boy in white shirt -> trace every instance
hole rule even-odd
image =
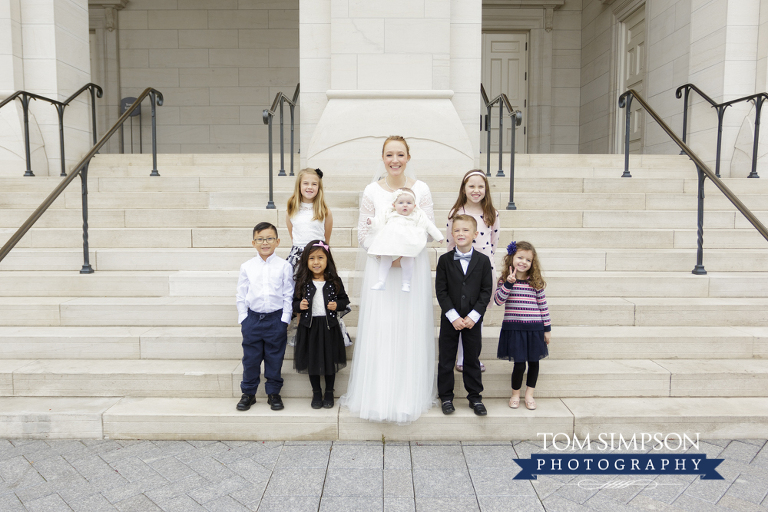
[[[279,393],[283,384],[281,372],[287,341],[287,327],[291,318],[294,286],[292,265],[274,253],[280,242],[275,225],[262,221],[254,227],[252,244],[259,254],[241,265],[236,297],[238,316],[243,337],[243,379],[241,383],[242,398],[237,405],[238,410],[246,411],[256,402],[255,396],[260,380],[260,365],[264,362],[265,388],[272,411],[285,408]]]

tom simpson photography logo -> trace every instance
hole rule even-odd
[[[538,475],[627,475],[637,476],[660,475],[699,475],[701,479],[720,480],[724,479],[715,469],[724,459],[708,459],[706,454],[696,453],[682,453],[691,450],[699,451],[699,433],[695,434],[695,439],[686,434],[670,433],[636,433],[629,437],[619,433],[601,433],[593,440],[589,434],[579,439],[577,435],[570,436],[565,433],[537,433],[538,437],[543,438],[543,453],[532,454],[529,459],[513,459],[522,469],[513,479],[520,480],[536,480]],[[568,453],[585,450],[592,453]]]

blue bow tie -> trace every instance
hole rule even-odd
[[[454,252],[454,261],[458,260],[462,260],[467,262],[468,263],[470,262],[471,258],[471,253],[465,254],[459,254],[458,252]]]

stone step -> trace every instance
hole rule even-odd
[[[662,399],[646,398],[570,398],[561,400],[574,415],[574,433],[582,440],[588,433],[593,439],[601,433],[616,433],[629,437],[638,432],[686,433],[694,439],[697,433],[701,439],[761,439],[768,436],[768,401],[761,398],[745,397],[715,397],[711,398],[681,397],[671,397]]]
[[[516,161],[515,172],[515,179],[536,178],[554,179],[569,178],[586,178],[619,179],[623,173],[623,163],[603,166],[592,166],[579,161],[567,162],[551,162],[540,165],[523,165]],[[258,177],[264,180],[268,179],[268,162],[256,165],[225,165],[205,164],[195,165],[191,164],[181,165],[159,164],[158,169],[162,177],[174,177],[203,176],[223,178]],[[658,167],[634,168],[632,179],[651,179],[655,180],[674,179],[696,179],[696,171],[671,162]],[[147,177],[151,171],[151,162],[147,165],[107,165],[106,163],[97,165],[94,160],[89,170],[89,177]],[[428,180],[434,176],[445,176],[445,168],[429,168],[420,162],[418,173],[419,179]],[[509,181],[509,164],[508,160],[504,163],[505,177],[496,178],[496,169],[492,170],[491,181]],[[293,180],[292,176],[278,176],[279,161],[273,166],[273,176],[275,180]],[[347,175],[351,173],[342,169],[326,170],[324,176]],[[372,176],[364,171],[365,185],[371,181]],[[460,180],[464,173],[457,173],[451,176],[454,180]],[[294,174],[300,169],[296,162]]]
[[[82,396],[180,397],[193,398],[218,397],[239,397],[243,365],[237,360],[49,360],[7,360],[0,365],[0,393],[7,396]],[[543,360],[535,395],[546,398],[584,397],[699,396],[768,396],[768,361],[755,359],[718,361],[712,360],[692,360],[635,359],[625,360]],[[510,377],[513,365],[508,361],[485,360],[487,371],[482,374],[483,396],[490,398],[508,397],[511,392]],[[293,361],[285,359],[282,369],[283,384],[281,395],[288,398],[311,398],[312,392],[307,376],[293,371]],[[335,393],[338,397],[346,392],[350,370],[348,365],[337,374]],[[456,397],[466,396],[460,372],[454,371]],[[260,386],[257,396],[265,398],[264,387]]]
[[[283,229],[286,225],[284,207],[274,210],[267,210],[263,208],[235,209],[132,209],[98,210],[89,216],[89,227],[94,228],[203,228],[209,227],[248,228],[252,229],[256,222],[268,221]],[[697,215],[695,211],[663,211],[629,210],[625,211],[579,210],[499,210],[501,227],[512,229],[519,226],[530,228],[614,228],[635,229],[640,226],[662,229],[696,229]],[[82,228],[82,214],[79,209],[57,209],[48,211],[35,223],[35,228]],[[739,212],[727,211],[706,211],[704,220],[705,232],[713,228],[725,229],[732,228],[753,229],[751,225]],[[358,208],[333,208],[334,228],[353,228],[357,226],[359,214]],[[32,209],[6,209],[0,222],[0,228],[17,228],[32,214]],[[449,210],[435,210],[436,224],[443,231]],[[752,213],[762,222],[768,225],[768,211],[757,211]]]
[[[218,327],[237,326],[237,313],[232,296],[220,297],[0,297],[0,326],[97,326]],[[762,327],[768,324],[768,298],[720,298],[552,297],[547,299],[555,328],[562,326],[673,326]],[[501,308],[491,307],[485,315],[484,326],[501,326],[503,313]],[[353,305],[352,311],[344,318],[348,326],[357,326],[357,308]],[[441,313],[435,304],[435,317]]]
[[[120,402],[121,398],[113,397],[108,398],[86,397],[0,397],[0,437],[14,439],[104,439],[104,432],[102,422],[102,415],[113,406]]]
[[[697,211],[697,202],[695,193],[606,193],[574,192],[570,193],[530,192],[515,193],[515,204],[519,210],[683,210]],[[269,197],[262,187],[254,191],[190,192],[110,192],[88,191],[88,207],[93,210],[123,208],[158,209],[181,208],[244,209],[265,208]],[[11,209],[35,209],[48,194],[42,191],[5,194],[0,198],[0,208]],[[359,206],[359,200],[362,190],[328,192],[327,197],[328,206],[332,208],[355,208]],[[69,189],[51,205],[50,209],[81,209],[82,197],[79,189]],[[456,201],[456,193],[437,191],[432,193],[435,209],[449,210]],[[709,195],[705,203],[705,210],[736,210],[724,195]],[[765,210],[764,195],[753,193],[738,196],[748,208],[759,211]],[[490,192],[495,205],[503,210],[508,202],[508,191]],[[273,195],[274,204],[284,207],[292,192],[276,190]]]
[[[23,397],[0,398],[0,435],[4,438],[69,439],[232,440],[306,440],[391,441],[490,441],[529,440],[542,443],[541,433],[563,433],[571,437],[576,434],[582,442],[588,434],[593,443],[601,433],[621,434],[629,439],[640,432],[686,434],[692,439],[723,439],[746,438],[765,439],[768,435],[768,403],[763,397],[695,398],[541,398],[535,411],[508,408],[506,399],[485,399],[488,416],[479,418],[458,398],[456,412],[447,418],[436,405],[410,425],[373,422],[360,419],[338,405],[331,409],[312,410],[307,399],[285,399],[285,410],[272,412],[264,399],[260,400],[246,412],[236,411],[234,398],[121,398]],[[670,441],[674,445],[678,439],[673,436]]]
[[[505,245],[508,240],[527,240],[538,248],[649,249],[697,248],[697,234],[695,229],[596,228],[521,227],[521,228],[500,228],[500,241]],[[90,248],[183,248],[187,247],[206,248],[248,248],[253,227],[248,226],[237,228],[191,228],[187,227],[147,228],[133,227],[129,228],[93,227],[89,229]],[[708,249],[768,249],[768,243],[752,226],[741,229],[730,229],[704,228],[704,247]],[[82,227],[60,228],[39,228],[33,227],[18,244],[18,248],[69,248],[82,247]],[[333,247],[357,247],[357,228],[338,227],[333,230],[330,242]],[[286,228],[277,228],[283,247],[290,247],[290,237]],[[0,239],[8,239],[15,233],[15,228],[0,228]],[[433,242],[431,246],[440,248],[441,243]],[[257,216],[253,221],[254,225],[261,220]]]
[[[117,297],[162,297],[167,296],[192,297],[232,297],[237,285],[239,271],[101,271],[87,276],[71,271],[41,271],[14,271],[0,272],[0,296],[55,296],[69,294],[86,297],[108,296]],[[546,274],[548,297],[746,297],[768,297],[768,272],[746,272],[737,274],[712,272],[699,276],[688,273],[660,272],[564,271],[551,271]],[[340,276],[349,284],[353,272],[340,270]]]
[[[90,253],[90,264],[98,271],[225,271],[239,268],[241,264],[254,256],[253,248],[134,248],[92,249]],[[626,249],[567,249],[545,248],[537,251],[547,273],[551,271],[613,271],[690,272],[695,264],[696,253],[694,249],[649,249],[641,251]],[[83,262],[82,248],[45,249],[41,248],[15,248],[0,264],[0,270],[79,270]],[[768,268],[768,249],[707,249],[704,254],[705,268],[711,272],[760,272]],[[354,269],[359,249],[348,247],[333,247],[333,254],[338,270]],[[435,269],[438,255],[444,250],[436,248],[429,252],[431,268]],[[496,267],[501,268],[505,254],[503,250],[495,254]],[[281,245],[276,252],[281,257],[286,258],[290,249]]]
[[[92,167],[89,176],[89,192],[221,192],[241,190],[264,190],[267,186],[266,176],[230,176],[223,179],[219,176],[210,176],[205,167],[174,167],[175,174],[184,169],[188,175],[171,175],[152,178],[146,174],[131,176],[114,176],[97,167]],[[682,193],[697,194],[698,181],[690,176],[665,179],[636,177],[631,179],[623,179],[619,177],[583,177],[577,169],[568,177],[553,178],[536,176],[537,168],[516,168],[515,193],[531,192],[548,193],[581,193]],[[41,177],[33,179],[18,177],[0,178],[0,184],[5,193],[15,193],[50,192],[60,181],[59,176]],[[372,181],[369,176],[354,174],[336,174],[328,172],[323,179],[325,191],[361,191]],[[736,194],[768,193],[768,185],[763,181],[744,178],[724,178],[723,182]],[[448,192],[457,193],[461,177],[453,176],[448,179],[440,179],[443,175],[425,175],[420,178],[428,183],[432,192]],[[295,177],[276,177],[273,184],[274,190],[293,192]],[[509,178],[499,178],[494,175],[489,180],[492,192],[508,193]],[[708,197],[721,194],[715,185],[707,181],[704,188]]]
[[[545,274],[548,297],[696,297],[768,297],[768,273],[741,273],[737,276],[727,273],[710,272],[706,275],[699,276],[687,273],[658,272],[552,271]],[[237,285],[239,271],[183,271],[170,274],[170,296],[231,296]],[[340,271],[341,278],[349,283],[351,275]],[[53,274],[39,272],[29,274],[30,279],[37,275],[50,275],[53,280]],[[0,274],[0,283],[4,275]],[[94,293],[99,290],[94,286]]]
[[[163,360],[186,359],[238,359],[242,357],[241,335],[239,326],[225,327],[96,327],[61,326],[57,327],[0,327],[0,359],[159,359]],[[551,360],[596,359],[687,359],[694,355],[700,359],[768,359],[768,327],[709,327],[687,326],[672,327],[638,326],[556,326],[549,352]],[[500,332],[500,326],[485,325],[483,329],[483,346],[481,356],[482,361],[496,359],[497,347]],[[285,359],[293,360],[293,347],[287,346]],[[348,326],[349,333],[355,340],[357,330],[356,326]],[[348,361],[352,360],[354,345],[347,348]],[[728,351],[721,350],[723,339],[728,339]],[[435,328],[436,340],[439,329]]]
[[[624,154],[534,154],[516,154],[516,165],[525,166],[556,166],[564,164],[581,165],[593,167],[612,167],[624,169]],[[159,165],[197,165],[218,166],[251,165],[266,163],[268,159],[268,152],[259,153],[169,154],[161,153],[157,155]],[[676,155],[658,155],[654,154],[636,155],[632,154],[629,161],[630,167],[664,168],[669,167],[690,169],[695,172],[694,166],[686,156]],[[104,153],[95,155],[90,167],[106,165],[117,166],[151,166],[152,154],[116,154]],[[498,162],[498,153],[490,153],[491,170],[495,173],[494,164]],[[481,153],[480,164],[486,164],[487,153]],[[273,155],[279,166],[279,152]],[[290,157],[286,149],[286,160]]]
[[[174,273],[158,271],[136,272],[126,271],[102,272],[86,275],[70,271],[44,271],[20,271],[0,272],[0,296],[57,296],[69,294],[79,296],[163,297],[169,295],[170,276]]]

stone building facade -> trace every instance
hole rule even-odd
[[[449,170],[478,165],[486,143],[479,129],[485,112],[479,91],[482,82],[492,97],[504,91],[524,116],[516,138],[519,153],[615,153],[623,150],[623,113],[616,98],[629,86],[636,88],[678,134],[682,132],[683,101],[674,97],[676,88],[690,81],[719,102],[768,90],[768,0],[359,0],[4,0],[0,6],[0,97],[22,89],[61,100],[92,79],[104,88],[104,97],[98,100],[98,133],[103,133],[119,117],[119,99],[134,96],[149,85],[163,92],[166,101],[158,112],[158,139],[160,153],[233,153],[266,151],[267,131],[261,116],[279,90],[290,96],[301,82],[300,105],[297,110],[297,143],[302,165],[360,165],[357,155],[367,154],[387,135],[397,132],[411,138],[429,165]],[[724,117],[721,169],[724,175],[747,175],[751,159],[755,109],[749,102],[728,108]],[[34,168],[45,174],[58,172],[58,128],[55,109],[39,103],[32,105],[30,123]],[[0,110],[0,163],[3,175],[24,172],[22,107],[16,102]],[[718,117],[705,101],[692,95],[688,140],[709,164],[714,164]],[[83,95],[66,111],[67,162],[72,165],[90,146],[89,98]],[[632,151],[648,153],[677,153],[675,146],[648,115],[633,113]],[[144,150],[149,142],[149,115],[142,118]],[[762,144],[759,170],[766,166],[768,145]],[[506,148],[512,133],[508,121],[503,134]],[[138,150],[138,118],[134,124],[134,150]],[[116,139],[110,142],[109,152],[120,150]]]

